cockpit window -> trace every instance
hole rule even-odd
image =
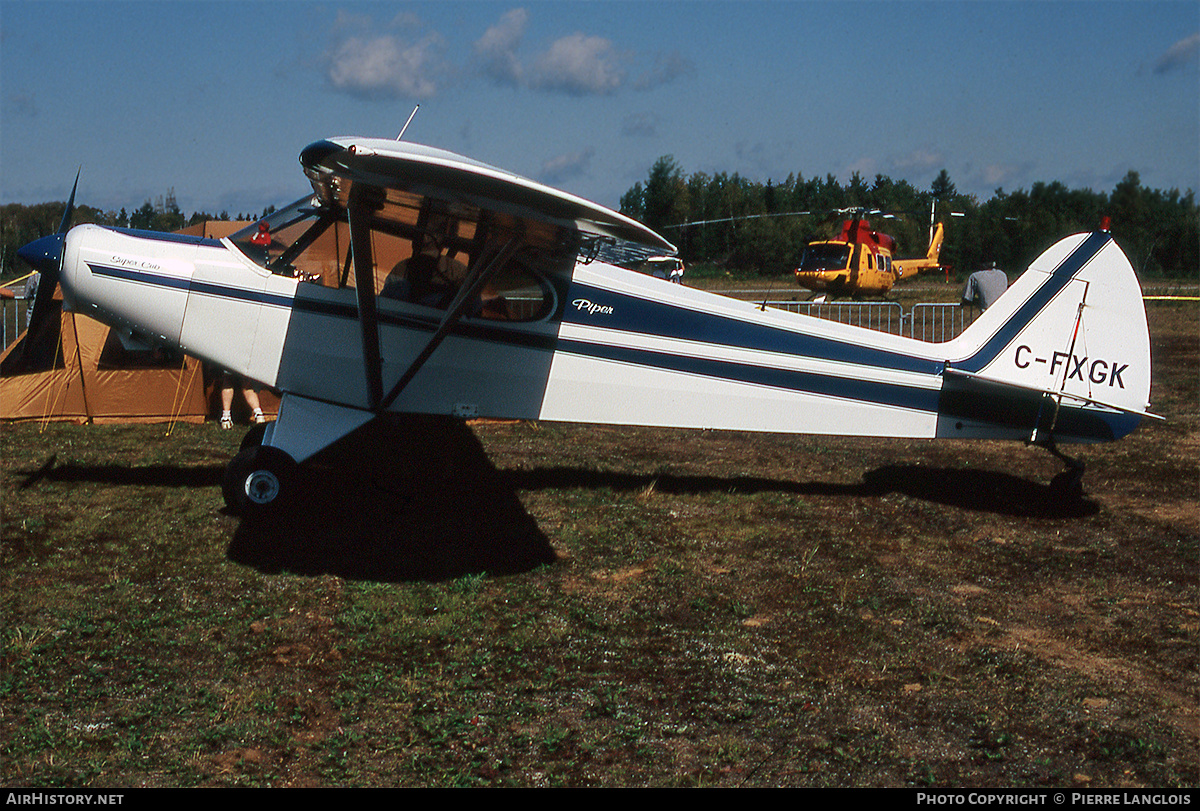
[[[536,249],[526,248],[511,259],[497,272],[488,279],[467,304],[464,314],[468,317],[510,321],[533,321],[547,317],[556,309],[553,289],[539,270],[539,258]],[[396,264],[385,281],[379,295],[380,299],[392,299],[440,309],[448,309],[468,275],[468,267],[455,257],[428,248]]]
[[[399,301],[447,310],[468,276],[470,264],[488,251],[473,222],[435,213],[418,218],[414,214],[412,222],[393,221],[376,216],[371,225],[371,258],[373,266],[373,288],[381,301]],[[350,231],[343,208],[325,205],[310,195],[232,235],[230,240],[250,259],[271,272],[334,288],[354,288],[358,283],[352,258]],[[514,321],[540,320],[554,313],[555,305],[554,289],[545,278],[569,270],[570,257],[559,251],[525,245],[488,279],[465,310],[465,316]]]
[[[804,271],[815,271],[846,268],[850,250],[848,245],[832,243],[818,243],[809,245],[804,252],[799,270]]]
[[[553,288],[546,280],[543,269],[539,269],[540,258],[535,251],[528,250],[519,254],[485,284],[480,293],[478,317],[500,320],[521,321],[541,320],[555,312],[555,301]]]

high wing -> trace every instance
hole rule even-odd
[[[584,199],[451,152],[419,144],[381,139],[341,137],[316,142],[301,152],[300,161],[315,188],[345,205],[354,184],[398,191],[485,210],[503,212],[517,218],[548,223],[594,235],[648,245],[665,252],[675,253],[675,246],[636,221]]]

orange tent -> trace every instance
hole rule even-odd
[[[221,239],[229,236],[251,225],[255,221],[247,221],[205,220],[194,225],[178,229],[174,233],[196,236],[211,239]]]
[[[55,309],[26,351],[27,330],[0,355],[0,419],[9,421],[38,420],[103,423],[108,422],[203,422],[208,412],[204,378],[199,360],[148,348],[123,340],[118,332],[86,316],[62,311],[59,291],[51,304]]]

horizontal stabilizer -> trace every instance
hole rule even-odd
[[[1017,387],[1035,393],[1048,396],[1057,397],[1087,405],[1098,406],[1138,416],[1161,420],[1166,418],[1144,409],[1134,409],[1115,403],[1095,398],[1048,388],[1039,389],[1032,387],[1022,386],[1006,381],[964,371],[947,366],[942,374],[961,377],[984,382]]]

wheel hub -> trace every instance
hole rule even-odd
[[[271,503],[280,493],[280,483],[278,477],[270,471],[261,469],[253,472],[245,479],[245,494],[250,501],[260,505]]]

